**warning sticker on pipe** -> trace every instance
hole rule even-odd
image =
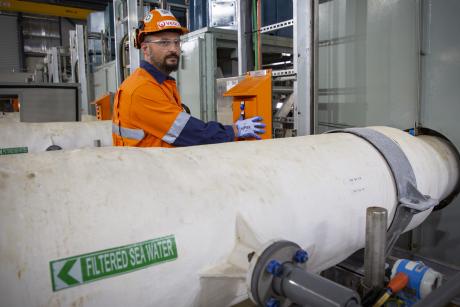
[[[19,153],[28,153],[28,147],[14,147],[12,148],[0,148],[0,155],[21,154]]]
[[[52,261],[50,262],[51,278],[53,291],[57,291],[89,282],[122,274],[165,262],[174,260],[178,257],[176,244],[174,234],[169,236],[100,251],[76,256]]]

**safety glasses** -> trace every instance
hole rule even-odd
[[[181,42],[179,39],[175,40],[169,40],[159,39],[161,40],[144,41],[144,43],[152,43],[156,44],[162,48],[168,48],[172,46],[173,46],[176,48],[180,48],[181,46]]]

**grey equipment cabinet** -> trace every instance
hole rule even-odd
[[[237,56],[238,50],[237,35],[237,31],[225,29],[207,27],[187,34],[182,37],[182,49],[180,66],[175,76],[183,103],[187,105],[191,110],[192,115],[205,121],[217,120],[217,102],[218,94],[216,82],[216,78],[233,77],[238,76],[238,61]],[[266,35],[262,36],[263,48],[263,52],[269,54],[284,53],[288,53],[292,52],[292,39]]]

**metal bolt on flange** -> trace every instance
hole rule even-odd
[[[279,276],[280,275],[282,270],[282,266],[280,262],[276,260],[271,260],[267,265],[266,267],[266,271],[271,274],[275,276]]]
[[[303,250],[304,249],[300,249],[298,250],[297,250],[293,257],[293,260],[297,263],[305,263],[308,259],[309,257],[307,251]]]
[[[267,300],[265,304],[265,307],[278,307],[280,306],[280,302],[276,299],[275,298],[271,298]]]

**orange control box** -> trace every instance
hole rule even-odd
[[[264,134],[260,135],[262,139],[272,139],[272,81],[271,70],[261,70],[259,71],[249,72],[243,80],[223,94],[226,96],[233,97],[233,102],[232,106],[233,110],[233,122],[237,121],[241,117],[247,119],[256,116],[261,116],[266,125]]]
[[[94,104],[96,109],[96,116],[98,120],[111,120],[112,118],[111,102],[113,98],[111,93],[108,93],[104,95],[95,100],[95,101],[91,102],[91,104]]]

